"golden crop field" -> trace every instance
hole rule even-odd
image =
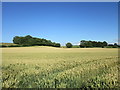
[[[118,60],[118,49],[114,48],[59,48],[51,47],[35,46],[33,47],[20,47],[2,48],[2,80],[3,78],[2,87],[5,88],[118,88]]]

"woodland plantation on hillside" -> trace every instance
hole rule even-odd
[[[52,40],[48,40],[41,38],[43,39],[39,38],[33,37],[29,35],[28,35],[24,37],[15,36],[13,39],[13,43],[26,46],[47,46],[60,47],[60,43],[56,43],[51,41]]]

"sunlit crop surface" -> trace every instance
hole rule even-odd
[[[63,48],[45,47],[40,46],[42,47],[35,46],[37,47],[18,47],[6,48],[2,48],[2,76],[3,81],[2,83],[2,87],[7,88],[118,88],[118,68],[119,70],[118,64],[119,66],[118,59],[118,49],[100,48]]]

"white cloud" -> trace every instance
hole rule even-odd
[[[74,43],[72,44],[74,45],[80,45],[80,42],[76,42]]]

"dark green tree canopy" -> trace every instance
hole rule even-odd
[[[82,48],[87,47],[85,48],[90,47],[102,47],[102,48],[108,45],[109,44],[105,41],[103,42],[97,41],[99,42],[95,41],[89,41],[81,40],[80,43],[80,47],[84,47]]]
[[[23,37],[19,36],[15,36],[13,39],[13,43],[16,44],[30,46],[36,46],[34,45],[43,46],[47,46],[60,47],[61,46],[60,43],[56,43],[51,41],[52,40],[47,40],[43,38],[39,38],[33,37],[29,35]]]
[[[68,42],[66,45],[67,48],[71,48],[73,45],[72,44]]]
[[[118,44],[116,43],[114,43],[114,46],[118,46]]]

